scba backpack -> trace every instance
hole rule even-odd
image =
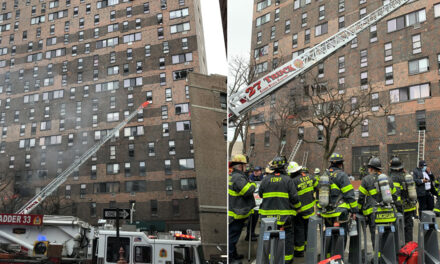
[[[418,243],[411,241],[401,248],[398,254],[398,263],[401,264],[417,264],[418,262]]]

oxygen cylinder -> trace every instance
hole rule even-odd
[[[329,205],[330,187],[330,180],[328,175],[326,174],[325,174],[320,177],[319,182],[320,187],[319,190],[319,205],[323,208],[327,207]]]
[[[415,183],[412,176],[410,174],[406,174],[404,178],[405,180],[407,191],[408,192],[408,196],[412,201],[416,201],[417,199],[417,195],[416,190]]]
[[[380,174],[378,177],[378,182],[382,198],[383,202],[389,204],[393,202],[389,183],[388,178],[385,174]]]

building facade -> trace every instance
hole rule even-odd
[[[196,178],[199,202],[200,228],[204,253],[206,259],[216,256],[223,255],[227,252],[227,206],[226,189],[227,187],[225,174],[226,164],[226,140],[225,136],[226,126],[226,92],[227,80],[225,76],[217,75],[206,75],[195,73],[190,73],[188,80],[188,84],[190,88],[190,100],[192,128],[194,139]]]
[[[189,104],[189,88],[186,82],[187,75],[190,71],[206,73],[206,62],[199,0],[171,0],[149,1],[109,0],[98,1],[78,0],[17,0],[1,2],[0,111],[1,115],[0,172],[2,180],[13,179],[14,190],[23,204],[127,116],[146,100],[151,102],[148,108],[139,113],[117,136],[108,142],[89,160],[70,176],[57,192],[63,206],[52,212],[38,212],[75,215],[93,224],[101,217],[104,208],[129,208],[135,203],[134,220],[145,229],[162,231],[176,229],[199,229],[198,202],[194,161],[194,153]]]
[[[424,157],[435,173],[440,173],[440,163],[436,158],[440,153],[440,144],[438,127],[440,94],[439,90],[440,50],[436,44],[440,38],[439,32],[440,26],[440,1],[410,1],[399,9],[358,35],[356,39],[338,50],[311,70],[313,76],[318,76],[318,83],[338,88],[340,93],[352,94],[355,101],[357,92],[369,85],[374,88],[371,100],[372,112],[377,106],[386,105],[392,108],[385,116],[368,118],[349,137],[340,141],[336,150],[345,156],[345,170],[350,174],[359,175],[359,169],[371,155],[379,156],[387,172],[388,162],[393,154],[403,159],[406,170],[412,170],[418,162],[419,130],[426,131]],[[256,67],[257,77],[269,72],[273,69],[338,32],[342,28],[352,24],[389,1],[377,0],[336,1],[288,0],[254,1],[253,24],[251,50]],[[263,124],[271,114],[269,99],[253,113],[248,141],[254,148],[250,159],[254,165],[265,165],[275,154],[279,143]],[[305,125],[290,129],[287,133],[284,154],[288,157],[298,139],[317,140],[320,136],[319,129]],[[301,164],[308,152],[307,167],[323,169],[322,148],[315,144],[303,143],[294,159]],[[284,86],[281,90],[290,91],[297,91],[302,89],[301,79],[297,78]],[[291,96],[302,96],[294,92]]]

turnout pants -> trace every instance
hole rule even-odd
[[[239,239],[242,232],[242,230],[245,224],[246,219],[241,219],[237,220],[233,220],[229,225],[229,249],[228,251],[229,255],[229,259],[234,259],[237,254],[237,252],[236,245]]]
[[[302,215],[297,215],[299,216],[294,217],[294,227],[293,225],[294,233],[294,251],[297,252],[301,252],[305,250],[306,243],[307,239],[307,235],[308,225],[309,220],[302,217]]]
[[[431,211],[432,211],[434,207],[434,200],[433,196],[429,193],[429,194],[422,196],[418,196],[419,212],[419,216],[421,219],[422,211],[426,210]]]
[[[414,210],[415,211],[405,212],[404,215],[404,220],[405,240],[405,244],[411,241],[413,241],[413,231],[414,223],[413,216],[415,216],[416,211]]]

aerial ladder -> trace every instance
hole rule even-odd
[[[78,158],[65,170],[38,193],[21,208],[15,214],[28,214],[40,204],[67,180],[70,175],[83,164],[92,156],[109,140],[132,119],[137,115],[137,113],[145,108],[149,105],[149,101],[146,101],[137,108],[138,109],[129,115],[120,123],[98,142],[84,153],[83,155]]]
[[[390,0],[388,4],[383,5],[358,21],[334,34],[325,40],[284,64],[246,87],[240,89],[235,93],[230,95],[228,107],[229,113],[228,117],[230,122],[234,122],[246,113],[252,110],[257,104],[295,78],[309,70],[317,64],[334,53],[357,37],[359,33],[373,25],[391,13],[403,6],[409,0]],[[318,254],[315,253],[319,250],[316,232],[309,232],[308,245],[306,256],[306,263],[317,263]],[[361,242],[358,235],[358,240],[353,243],[357,248],[349,251],[354,253],[349,255],[350,263],[365,263],[366,253],[366,238],[363,238],[364,250],[361,250]],[[323,238],[323,221],[316,216],[311,216],[309,230],[316,230],[320,225],[321,234],[321,238]],[[338,245],[332,245],[333,249],[341,247],[342,257],[344,254],[344,238],[343,234],[347,230],[340,230],[336,240]],[[365,234],[365,218],[363,222],[358,224],[358,232]],[[327,232],[331,229],[326,229],[325,235],[333,236],[333,232]],[[259,242],[258,252],[263,250],[262,243]],[[321,251],[320,257],[326,256],[326,252]],[[293,158],[296,152],[292,150],[292,154],[289,160]],[[326,247],[323,243],[320,250],[325,250]],[[321,241],[326,241],[327,239],[321,239]],[[264,260],[259,259],[262,264]],[[265,230],[262,230],[265,236]],[[311,233],[314,233],[311,238]]]

